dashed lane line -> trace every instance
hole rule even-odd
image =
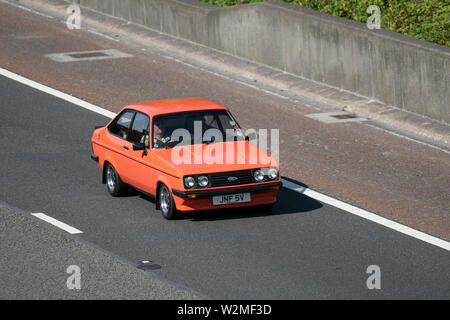
[[[83,233],[83,232],[71,226],[51,217],[43,213],[32,213],[31,215],[35,216],[35,217],[47,222],[69,233],[70,234],[79,234]]]

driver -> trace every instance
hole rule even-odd
[[[155,148],[159,148],[163,146],[165,144],[164,137],[164,124],[161,120],[157,119],[158,120],[155,120],[153,127],[153,145]]]

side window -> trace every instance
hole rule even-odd
[[[129,141],[133,143],[144,143],[145,141],[145,137],[148,133],[149,121],[149,117],[139,112],[137,112],[133,122]]]
[[[239,127],[237,124],[230,116],[227,112],[220,112],[218,116],[223,129],[225,130],[228,129],[238,129]]]
[[[135,112],[133,111],[126,111],[118,117],[109,127],[109,131],[113,134],[114,134],[126,140],[127,140],[128,136],[128,131],[130,127],[131,121],[133,117]]]

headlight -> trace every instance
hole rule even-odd
[[[187,188],[191,188],[195,186],[195,179],[193,177],[189,176],[184,178],[184,183]]]
[[[259,169],[254,171],[254,178],[256,182],[260,182],[264,180],[264,172],[263,174],[262,170]]]
[[[268,172],[267,170],[267,175],[269,179],[273,180],[277,178],[278,178],[278,169],[273,167],[271,168],[269,168]]]
[[[203,175],[197,178],[198,184],[201,187],[206,187],[208,184],[208,177]]]

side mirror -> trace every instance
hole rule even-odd
[[[133,143],[133,149],[134,151],[145,150],[145,147],[143,143],[142,144],[140,143]]]
[[[143,152],[143,156],[145,156],[149,153],[147,153],[147,148],[144,143],[133,143],[133,150],[136,151],[142,150]]]

